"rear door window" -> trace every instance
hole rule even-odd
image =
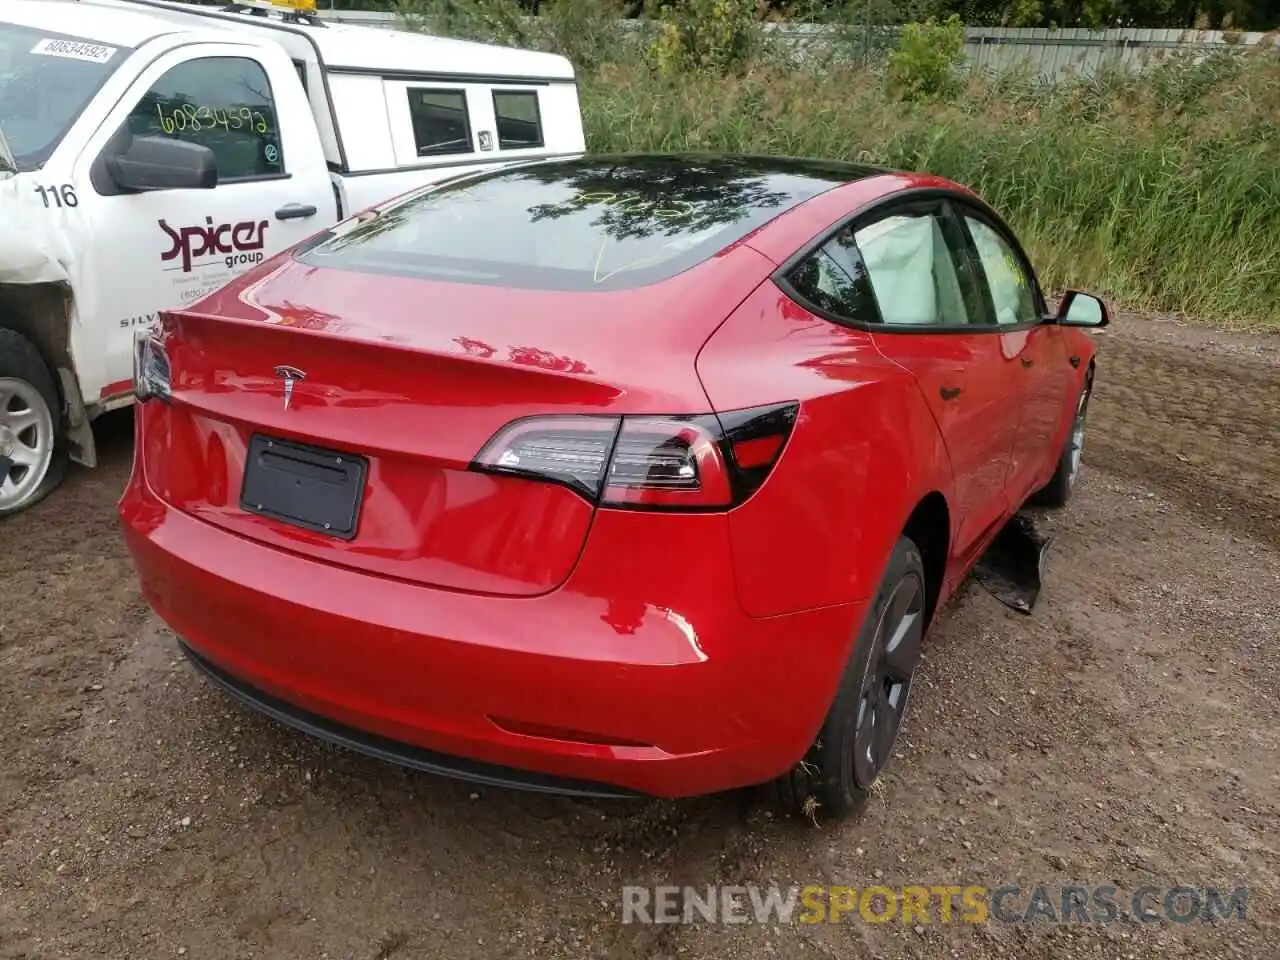
[[[926,209],[893,213],[856,230],[854,239],[874,292],[882,324],[893,327],[951,327],[983,324],[986,319],[961,235],[948,228],[948,222],[941,210]]]
[[[537,91],[493,91],[493,102],[499,149],[504,150],[539,148],[545,146]]]

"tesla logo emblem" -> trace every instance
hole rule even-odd
[[[284,380],[284,409],[290,409],[295,382],[300,382],[306,380],[306,373],[298,368],[286,365],[279,365],[274,368],[275,375]]]

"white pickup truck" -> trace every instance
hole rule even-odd
[[[132,401],[132,351],[135,329],[152,323],[158,311],[196,301],[258,262],[362,210],[419,186],[482,167],[585,152],[574,67],[562,56],[323,21],[299,8],[313,8],[314,0],[236,3],[219,9],[155,0],[3,0],[0,4],[0,517],[26,509],[59,484],[67,459],[94,466],[93,418]]]

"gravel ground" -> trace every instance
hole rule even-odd
[[[102,467],[74,473],[60,493],[0,530],[0,958],[156,958],[556,958],[957,957],[1058,958],[1275,957],[1280,954],[1280,775],[1277,697],[1280,677],[1280,341],[1123,317],[1099,336],[1100,362],[1084,479],[1072,506],[1046,523],[1054,535],[1045,598],[1032,619],[1010,612],[973,584],[964,589],[933,630],[898,758],[876,799],[854,823],[779,822],[752,791],[679,803],[588,803],[476,788],[390,767],[321,745],[242,710],[194,674],[140,599],[115,521],[114,503],[128,475],[129,414],[101,422]],[[865,922],[854,912],[838,924],[622,925],[623,884],[1021,885],[1010,908],[1025,911],[1031,887],[1116,885],[1122,910],[1139,886],[1249,887],[1247,919],[1220,923],[1003,924]]]

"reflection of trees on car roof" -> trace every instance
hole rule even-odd
[[[677,165],[659,158],[650,163],[642,159],[610,164],[596,163],[578,168],[523,169],[516,178],[566,186],[576,191],[576,195],[563,201],[533,205],[529,210],[531,222],[556,219],[594,207],[599,213],[593,223],[615,241],[695,233],[737,222],[762,209],[777,209],[791,198],[788,193],[771,188],[768,177],[729,161],[687,162]]]
[[[473,174],[429,187],[337,232],[313,251],[318,258],[350,249],[344,263],[391,274],[411,274],[535,288],[580,290],[641,285],[674,276],[729,246],[787,210],[837,186],[883,171],[858,165],[787,158],[687,155],[593,156],[531,163]]]
[[[747,220],[762,221],[771,218],[760,214],[785,209],[837,185],[882,171],[853,164],[766,157],[682,156],[653,155],[578,159],[489,172],[436,185],[334,240],[329,249],[374,238],[409,223],[422,208],[437,214],[449,204],[495,200],[505,204],[504,214],[524,209],[529,224],[555,220],[586,210],[599,211],[591,223],[598,235],[616,242],[700,234]],[[537,197],[536,184],[556,189],[555,194],[571,191],[570,197],[523,207],[518,204]]]

